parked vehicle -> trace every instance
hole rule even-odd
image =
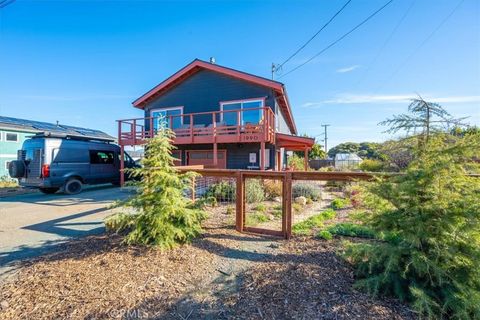
[[[48,194],[54,193],[61,189],[68,194],[79,194],[85,184],[98,184],[111,183],[115,185],[120,185],[120,147],[111,140],[103,139],[91,139],[80,137],[40,133],[24,141],[22,149],[18,151],[17,160],[11,161],[9,165],[9,175],[13,178],[18,178],[20,185],[31,188],[37,188],[42,192]],[[133,160],[128,154],[124,152],[124,160],[125,168],[131,168],[137,166]]]

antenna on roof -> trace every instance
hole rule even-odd
[[[216,62],[215,57],[210,57],[209,61],[210,61],[211,64],[215,64]]]
[[[59,121],[57,119],[56,121],[56,125],[58,128],[59,125]]]

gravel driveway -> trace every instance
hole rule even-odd
[[[103,232],[104,228],[103,219],[114,211],[107,207],[116,200],[127,198],[128,192],[109,186],[96,186],[85,190],[79,195],[71,196],[62,194],[46,195],[40,193],[19,195],[0,199],[0,280],[14,270],[16,262],[54,250],[67,239]]]

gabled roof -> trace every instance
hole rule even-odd
[[[45,133],[61,134],[65,135],[85,138],[98,139],[113,141],[116,139],[100,130],[77,127],[61,124],[57,124],[23,119],[0,116],[0,128],[6,130],[15,130],[25,132],[40,133],[44,132]]]
[[[147,103],[183,81],[190,76],[203,69],[213,71],[262,86],[273,89],[276,95],[277,101],[285,116],[285,119],[291,131],[295,134],[297,133],[296,127],[293,118],[285,87],[283,83],[254,75],[226,67],[221,66],[197,59],[195,60],[162,82],[133,102],[134,107],[143,109]]]

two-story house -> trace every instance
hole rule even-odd
[[[285,167],[286,151],[293,150],[305,151],[305,164],[307,164],[307,154],[314,142],[313,139],[297,136],[297,130],[285,87],[282,83],[197,59],[156,86],[133,102],[134,107],[144,110],[145,118],[119,120],[119,144],[122,146],[144,144],[146,138],[152,137],[161,124],[168,126],[175,132],[176,136],[173,142],[178,149],[174,152],[178,165],[203,165],[208,168],[281,170]]]

